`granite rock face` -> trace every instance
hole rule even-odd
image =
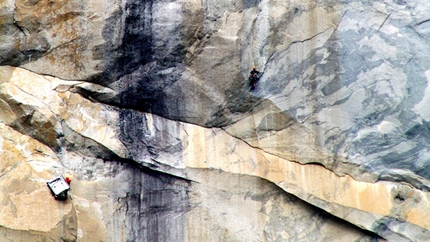
[[[429,241],[430,178],[429,165],[430,116],[427,107],[430,103],[429,20],[430,2],[388,0],[383,3],[367,1],[279,1],[257,0],[205,1],[182,0],[160,1],[113,0],[101,1],[67,1],[9,0],[0,2],[0,174],[1,191],[0,240],[11,241],[382,241]],[[44,183],[59,174],[72,178],[70,197],[66,202],[55,201]],[[263,73],[255,91],[249,91],[248,75],[253,66]]]

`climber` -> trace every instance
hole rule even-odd
[[[256,89],[256,85],[258,81],[260,72],[256,70],[256,67],[254,66],[252,71],[250,73],[250,78],[249,76],[251,91]]]

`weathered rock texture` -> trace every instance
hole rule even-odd
[[[150,1],[125,0],[83,1],[4,0],[0,2],[0,194],[0,241],[409,241],[430,241],[430,157],[428,144],[430,140],[430,65],[428,61],[430,29],[430,4],[425,1],[272,1],[266,0],[196,1],[192,0]],[[46,181],[59,174],[72,177],[70,199],[64,202],[54,200],[46,186]],[[254,65],[264,73],[255,92],[249,92],[248,73]]]

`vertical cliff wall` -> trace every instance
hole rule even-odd
[[[430,3],[388,0],[383,3],[364,1],[276,1],[254,0],[208,1],[181,0],[161,1],[113,0],[101,1],[68,1],[11,0],[0,2],[0,177],[1,188],[0,240],[9,241],[382,241],[430,241],[428,149],[429,133],[428,97],[429,65],[427,61]],[[66,202],[54,200],[44,182],[60,174],[72,177],[70,196]],[[253,66],[263,73],[255,91],[249,91],[248,75]]]

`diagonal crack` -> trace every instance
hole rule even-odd
[[[386,22],[392,13],[391,11],[386,17],[379,27],[378,30],[379,31],[383,26]]]

